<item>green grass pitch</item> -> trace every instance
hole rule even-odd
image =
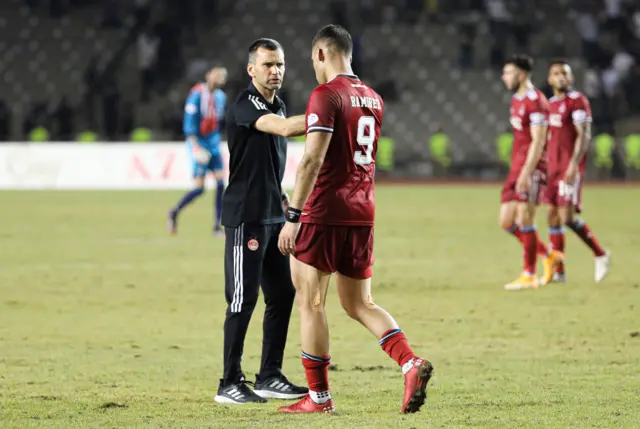
[[[212,402],[221,372],[222,328],[224,313],[222,239],[211,237],[211,194],[184,212],[178,237],[166,236],[164,213],[180,194],[176,192],[0,192],[0,428],[488,428],[640,428],[640,225],[640,188],[587,188],[585,219],[613,254],[612,272],[602,285],[593,284],[593,255],[568,231],[568,284],[550,286],[537,291],[504,292],[503,285],[517,276],[521,267],[521,246],[496,226],[500,191],[497,186],[423,186],[379,186],[373,298],[395,316],[418,353],[434,361],[436,373],[426,406],[417,415],[401,416],[399,410],[403,390],[401,372],[367,331],[344,315],[332,290],[328,299],[333,362],[338,368],[329,374],[338,415],[288,416],[274,412],[281,402],[249,407],[222,406]],[[263,305],[259,305],[253,319],[245,349],[244,370],[252,378],[259,364]],[[294,381],[305,383],[299,357],[298,318],[294,309],[284,371]],[[539,230],[546,242],[545,210],[538,215]]]

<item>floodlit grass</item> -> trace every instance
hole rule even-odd
[[[345,316],[332,290],[328,300],[334,370],[329,375],[339,415],[291,416],[274,413],[280,402],[244,407],[221,406],[213,402],[222,368],[222,326],[224,315],[222,239],[211,237],[211,196],[185,211],[177,238],[165,235],[165,211],[180,194],[156,192],[0,192],[0,428],[417,428],[637,428],[640,424],[640,226],[640,189],[587,188],[585,218],[614,256],[612,274],[600,286],[593,283],[593,256],[572,235],[568,235],[568,283],[528,292],[504,292],[501,286],[516,277],[521,267],[521,247],[497,227],[498,187],[379,187],[376,234],[375,299],[395,316],[419,354],[433,360],[437,371],[427,404],[418,415],[399,415],[403,377],[366,330]],[[263,306],[258,305],[246,343],[244,370],[250,376],[258,369]],[[299,358],[298,319],[294,309],[284,371],[294,382],[305,383]],[[544,213],[539,214],[539,229],[545,240]]]

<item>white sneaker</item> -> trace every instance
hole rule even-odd
[[[609,271],[609,268],[611,255],[610,251],[607,250],[604,256],[595,257],[595,281],[598,283],[602,281],[605,278]]]

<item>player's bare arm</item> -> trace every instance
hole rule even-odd
[[[283,137],[292,137],[302,135],[305,133],[305,116],[301,115],[285,118],[275,114],[268,114],[260,117],[255,123],[255,128],[263,132],[271,134],[279,135]]]
[[[305,152],[297,170],[295,187],[294,191],[287,214],[287,220],[290,214],[295,214],[299,217],[312,191],[325,158],[332,136],[332,132],[321,132],[319,131],[308,134],[305,146]],[[280,251],[284,254],[292,254],[295,250],[295,240],[298,230],[298,222],[286,222],[279,236],[279,240],[278,244]]]
[[[332,132],[318,132],[309,133],[305,146],[305,151],[303,157],[297,170],[296,179],[296,184],[291,203],[291,207],[302,209],[305,205],[315,184],[318,174],[323,163],[331,140]]]
[[[583,122],[574,124],[577,132],[576,140],[574,145],[574,149],[571,160],[565,173],[564,179],[565,183],[570,184],[574,182],[578,172],[580,163],[586,154],[587,153],[591,137],[591,124],[588,122]]]
[[[531,185],[531,178],[543,152],[547,134],[547,125],[531,125],[531,135],[532,141],[528,151],[526,160],[521,173],[516,184],[516,191],[520,193],[529,192]]]

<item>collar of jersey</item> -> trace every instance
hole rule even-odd
[[[359,77],[357,75],[353,74],[354,75],[350,74],[343,73],[336,75],[334,78],[329,81],[329,82],[340,76],[342,76],[359,80]]]
[[[531,82],[530,85],[527,86],[527,91],[521,96],[517,94],[517,91],[514,95],[513,93],[513,98],[514,98],[519,101],[525,100],[531,91],[535,91],[536,88],[535,87]]]
[[[554,96],[549,99],[550,102],[552,100],[557,101],[562,100],[569,94],[576,91],[576,90],[572,88],[568,88],[570,89],[563,94],[564,95],[559,96],[559,97],[554,95]]]

